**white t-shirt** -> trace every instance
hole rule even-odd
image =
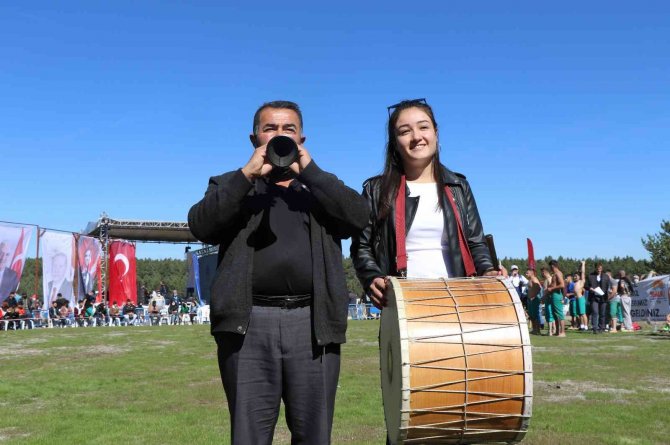
[[[440,278],[449,276],[446,265],[448,252],[447,239],[442,211],[438,204],[437,188],[435,183],[408,183],[411,197],[419,197],[418,207],[410,229],[406,237],[406,248],[408,257],[407,264],[407,276],[411,278]]]

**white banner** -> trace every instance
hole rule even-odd
[[[666,321],[667,316],[670,311],[670,275],[663,275],[650,278],[639,282],[637,286],[637,295],[632,297],[632,302],[631,313],[633,321]]]
[[[23,226],[16,226],[0,225],[0,302],[4,301],[11,292],[16,291],[19,286],[24,265],[28,244],[33,231],[33,227]]]
[[[46,231],[40,238],[41,253],[43,268],[43,277],[44,309],[48,309],[53,301],[55,301],[59,298],[67,300],[70,308],[74,308],[75,302],[73,290],[74,266],[74,238],[72,234]],[[60,298],[57,294],[61,294]]]

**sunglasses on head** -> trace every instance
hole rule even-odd
[[[398,103],[388,106],[387,109],[389,117],[389,119],[391,115],[395,110],[397,108],[403,106],[403,107],[408,106],[416,105],[420,104],[427,105],[427,102],[425,98],[418,98],[420,99],[416,99],[404,100]]]

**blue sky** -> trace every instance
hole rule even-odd
[[[385,140],[386,106],[405,98],[427,97],[438,118],[443,163],[466,175],[472,184],[486,231],[494,234],[499,256],[526,256],[525,237],[533,238],[537,255],[580,257],[647,256],[639,238],[659,231],[661,219],[670,219],[670,105],[670,5],[666,2],[505,2],[252,2],[68,2],[3,2],[0,7],[0,159],[2,163],[0,219],[78,232],[104,211],[113,218],[185,221],[188,208],[202,196],[209,176],[242,167],[252,153],[248,137],[255,108],[265,101],[279,99],[296,100],[303,109],[308,148],[316,162],[359,191],[364,180],[380,171]],[[138,257],[181,257],[184,246],[139,244]]]

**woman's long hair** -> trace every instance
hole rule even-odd
[[[428,104],[423,101],[413,100],[404,100],[394,107],[394,111],[390,114],[387,127],[387,138],[384,168],[382,175],[381,190],[378,206],[379,210],[378,216],[378,220],[382,220],[389,216],[396,197],[401,176],[405,174],[404,167],[400,156],[397,149],[395,127],[400,114],[404,110],[411,108],[417,108],[425,112],[430,118],[436,132],[438,131],[438,126],[432,109]],[[441,196],[442,192],[439,152],[439,142],[432,160],[433,177],[437,185],[438,196]],[[442,208],[442,200],[438,199],[439,206]]]

